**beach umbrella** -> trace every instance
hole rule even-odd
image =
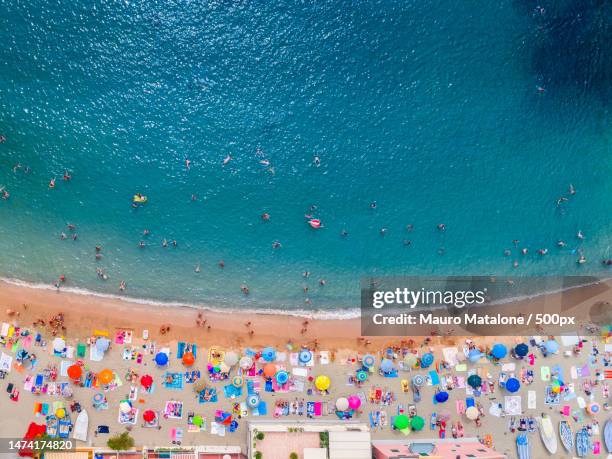
[[[168,356],[167,354],[159,351],[155,357],[155,363],[159,366],[164,366],[168,364]]]
[[[247,397],[247,404],[250,408],[254,408],[258,406],[260,401],[260,399],[259,395],[255,394],[252,394]]]
[[[415,387],[421,387],[425,384],[425,380],[424,376],[420,375],[415,375],[412,379],[412,383],[413,383]]]
[[[361,405],[361,400],[358,396],[354,395],[352,395],[348,397],[349,407],[350,409],[357,410]]]
[[[365,355],[362,360],[363,366],[366,368],[371,368],[375,365],[375,361],[376,361],[374,356],[370,354],[366,355]]]
[[[145,410],[143,413],[143,420],[148,423],[152,423],[156,418],[157,417],[155,412],[152,410]]]
[[[195,357],[193,353],[191,352],[185,352],[182,357],[182,363],[186,366],[192,366],[195,362]]]
[[[586,409],[587,413],[591,415],[597,415],[600,411],[600,406],[598,403],[594,402],[587,404]]]
[[[264,377],[271,378],[276,374],[277,370],[277,368],[275,364],[271,363],[267,363],[263,368],[263,373]]]
[[[432,365],[434,361],[434,357],[433,354],[429,353],[425,353],[421,358],[421,366],[422,368],[426,368]]]
[[[518,379],[516,378],[509,378],[506,382],[505,386],[507,391],[511,393],[513,393],[517,392],[520,388],[520,383]]]
[[[483,355],[481,351],[477,349],[471,349],[468,354],[468,358],[471,363],[475,363],[479,361],[482,357]]]
[[[110,345],[110,340],[106,338],[102,337],[101,337],[97,339],[96,344],[96,350],[102,353],[106,352],[109,349]]]
[[[276,358],[276,352],[274,348],[270,347],[267,347],[263,349],[261,354],[263,359],[268,362],[273,362]]]
[[[201,427],[203,423],[203,418],[199,415],[195,415],[192,420],[193,425],[195,425],[199,427]]]
[[[65,340],[59,337],[56,337],[53,341],[53,350],[57,352],[63,352],[66,346]]]
[[[251,368],[253,364],[253,360],[251,357],[247,356],[242,356],[244,357],[240,358],[239,363],[240,368],[245,369],[249,369]]]
[[[109,369],[103,369],[102,371],[98,373],[97,378],[97,379],[100,383],[104,385],[108,385],[114,378],[114,376],[113,372]]]
[[[368,373],[366,371],[362,370],[358,370],[356,373],[356,377],[359,382],[364,382],[366,381],[368,377]]]
[[[65,417],[66,413],[64,408],[58,408],[55,413],[56,417],[61,419]]]
[[[449,397],[449,396],[448,392],[444,391],[442,391],[435,394],[435,400],[439,403],[443,403],[447,401]]]
[[[232,351],[230,351],[225,354],[224,358],[224,362],[228,367],[232,367],[238,363],[239,359],[239,358],[238,354]]]
[[[422,430],[425,424],[425,420],[420,416],[414,416],[411,420],[411,426],[413,430],[418,431]]]
[[[99,404],[103,402],[105,397],[104,396],[102,393],[96,393],[93,397],[93,403],[95,404]]]
[[[232,385],[237,388],[241,387],[243,384],[243,380],[242,376],[235,376],[232,380]]]
[[[74,364],[70,366],[69,366],[67,370],[67,374],[70,379],[73,380],[78,380],[81,378],[82,374],[82,367],[79,365]]]
[[[308,364],[312,359],[312,353],[309,349],[304,349],[299,352],[298,359],[301,364]]]
[[[482,381],[481,377],[476,374],[473,374],[468,377],[467,382],[469,386],[475,389],[476,389],[482,386]]]
[[[132,410],[132,406],[130,402],[126,400],[119,402],[119,408],[122,413],[128,413]]]
[[[557,353],[559,349],[559,344],[554,340],[548,340],[545,345],[545,347],[548,353]]]
[[[380,368],[383,373],[389,373],[393,371],[393,362],[389,359],[386,358],[381,361]]]
[[[409,367],[413,367],[416,365],[417,361],[418,360],[416,355],[415,354],[410,352],[404,356],[404,364]]]
[[[150,375],[146,374],[142,376],[140,380],[141,385],[146,389],[148,389],[152,386],[153,382],[153,377]]]
[[[475,420],[479,417],[479,413],[478,409],[474,406],[471,406],[467,408],[465,412],[467,418],[471,420]]]
[[[524,343],[520,343],[515,347],[514,351],[516,355],[520,357],[524,357],[528,354],[529,350],[529,349],[528,345]]]
[[[276,373],[275,378],[278,384],[281,385],[286,384],[289,378],[288,372],[284,370],[281,370]]]
[[[344,411],[348,410],[349,406],[349,402],[347,398],[343,397],[341,397],[337,399],[336,403],[336,407],[338,411]]]
[[[506,346],[500,343],[495,343],[497,344],[494,344],[491,351],[491,355],[496,359],[500,359],[504,358],[507,354],[507,350]]]
[[[394,427],[398,430],[403,430],[409,427],[410,423],[410,422],[409,418],[405,415],[403,414],[399,414],[401,415],[397,415],[394,419]]]
[[[330,386],[331,385],[331,381],[329,377],[325,375],[319,375],[315,380],[315,386],[319,391],[323,391],[327,390]]]

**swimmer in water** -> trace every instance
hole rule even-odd
[[[280,242],[278,241],[274,241],[272,244],[272,248],[274,249],[281,248],[282,246]]]
[[[406,224],[406,231],[411,232],[413,231],[414,227],[412,224],[408,224],[407,226]]]
[[[61,232],[60,237],[61,240],[63,240],[67,239],[67,235],[63,232]]]
[[[223,269],[225,267],[225,263],[224,260],[220,260],[218,263],[219,268]]]
[[[568,192],[571,196],[572,195],[576,194],[576,191],[573,185],[570,183],[568,190]]]
[[[440,231],[445,231],[446,227],[444,223],[441,223],[437,225],[437,229]]]
[[[168,248],[168,241],[164,238],[162,242],[162,247],[166,248],[167,246]]]
[[[7,191],[3,188],[1,188],[2,199],[4,200],[8,200],[10,196],[9,192]]]
[[[527,248],[523,248],[522,247],[521,252],[523,255],[527,255],[528,254],[528,250]]]
[[[342,229],[340,233],[341,237],[345,237],[344,238],[348,237],[349,234],[347,230],[346,229]]]
[[[370,208],[372,209],[376,209],[377,208],[377,204],[376,201],[372,201],[370,204]]]
[[[63,176],[63,180],[65,181],[69,181],[71,179],[71,175],[69,174],[67,170],[66,169]]]
[[[242,284],[244,285],[241,285],[241,289],[243,293],[243,294],[247,295],[251,292],[246,284]]]
[[[587,261],[585,256],[584,255],[580,255],[577,261],[578,264],[583,264],[587,262],[585,261]]]
[[[567,244],[562,240],[560,240],[557,242],[557,246],[561,248],[562,248],[566,247]]]
[[[504,252],[504,256],[509,256],[511,255],[511,251],[509,249],[505,249]]]
[[[192,160],[186,159],[185,162],[185,166],[188,171],[190,169],[191,161]]]
[[[176,240],[173,240],[172,243],[173,247],[175,247],[176,249],[177,245],[178,245]]]
[[[196,273],[200,273],[201,269],[201,267],[200,263],[198,263],[195,268],[194,270]]]
[[[146,229],[144,229],[143,232],[143,236],[148,236],[150,234],[150,230]]]
[[[315,167],[320,167],[321,163],[321,160],[319,156],[318,155],[314,155],[313,158],[313,163]]]
[[[270,214],[266,212],[261,215],[262,220],[265,221],[269,221],[270,219]]]
[[[52,189],[55,187],[55,178],[52,178],[49,183],[49,188]]]
[[[119,288],[120,291],[125,291],[126,287],[126,285],[125,281],[122,280],[120,283]]]
[[[4,143],[6,141],[6,137],[4,135],[0,135],[0,143]]]
[[[302,274],[304,278],[308,278],[310,276],[310,272],[308,271],[304,271],[303,274]]]
[[[580,229],[577,233],[576,237],[579,239],[584,240],[585,237],[582,231]]]
[[[145,242],[141,240],[138,245],[140,249],[141,248],[144,248],[145,246]]]
[[[223,163],[223,165],[226,165],[227,164],[233,159],[231,155],[229,154],[224,158]]]
[[[385,236],[387,231],[387,228],[384,228],[384,227],[380,229],[380,232],[381,236]]]
[[[542,249],[538,249],[537,253],[543,256],[544,254],[545,256],[548,252],[548,249],[544,248],[540,248]]]
[[[558,198],[556,202],[557,206],[560,206],[563,202],[567,202],[568,200],[568,198],[563,196],[559,198]]]
[[[270,161],[266,159],[262,159],[264,160],[260,160],[259,163],[264,166],[268,167],[270,165]]]

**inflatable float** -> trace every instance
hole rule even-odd
[[[142,204],[146,203],[148,199],[147,196],[141,195],[140,193],[133,195],[133,203],[138,204]]]
[[[308,222],[309,225],[314,229],[318,229],[322,227],[322,224],[320,220],[318,219],[310,219]]]

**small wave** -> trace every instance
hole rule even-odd
[[[62,287],[60,291],[78,295],[87,296],[115,300],[143,305],[148,305],[156,307],[183,307],[219,313],[231,313],[277,315],[291,316],[316,320],[343,320],[359,318],[360,314],[359,308],[352,308],[328,310],[314,310],[310,311],[302,309],[288,310],[269,308],[232,308],[184,302],[168,301],[161,301],[149,299],[97,292],[82,288],[76,287]],[[54,291],[57,289],[52,285],[41,283],[34,283],[12,278],[0,277],[0,281],[20,287],[33,289]]]

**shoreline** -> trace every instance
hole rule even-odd
[[[71,336],[90,336],[93,329],[133,329],[139,336],[143,329],[147,329],[152,340],[175,341],[189,334],[197,341],[235,347],[267,345],[284,346],[289,342],[295,345],[325,346],[331,349],[343,349],[376,348],[397,340],[398,336],[362,336],[360,317],[336,319],[306,318],[294,315],[252,311],[214,311],[182,305],[171,306],[161,304],[154,307],[124,298],[106,297],[45,288],[34,288],[0,279],[0,303],[4,307],[0,311],[1,318],[28,326],[38,319],[46,320],[60,312],[65,315],[66,333]],[[571,310],[585,313],[595,305],[612,303],[612,281],[608,280],[595,284],[571,289],[510,303],[515,306],[541,308],[543,304],[553,304],[560,302],[572,305]],[[435,338],[441,342],[452,342],[458,340],[456,335]],[[161,334],[160,327],[170,325],[170,332]]]

